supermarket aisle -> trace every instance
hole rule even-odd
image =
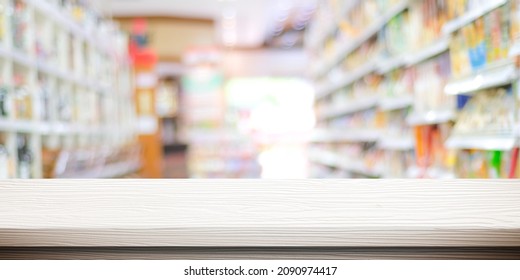
[[[351,1],[281,0],[222,1],[204,0],[182,1],[115,1],[0,0],[0,178],[112,178],[117,177],[170,178],[303,178],[516,178],[520,176],[518,140],[520,124],[518,81],[518,56],[520,52],[520,0],[384,0]]]

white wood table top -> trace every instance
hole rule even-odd
[[[520,246],[520,180],[450,180],[446,181],[424,180],[233,180],[9,180],[0,182],[0,247],[13,246],[219,246],[227,247],[300,246],[362,247],[459,246]]]

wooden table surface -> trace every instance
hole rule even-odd
[[[0,182],[0,258],[259,258],[520,258],[520,181],[506,180],[228,180],[11,180]]]

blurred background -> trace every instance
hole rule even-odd
[[[520,176],[518,140],[520,119],[517,58],[520,53],[520,0],[173,0],[0,0],[0,178],[459,178],[516,178]]]

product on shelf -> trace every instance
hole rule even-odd
[[[408,169],[414,164],[415,160],[413,149],[409,151],[385,151],[385,154],[383,162],[384,164],[384,174],[385,178],[406,178]]]
[[[413,84],[415,76],[412,68],[408,68],[404,69],[398,69],[387,74],[382,82],[381,82],[379,90],[379,95],[383,98],[391,98],[389,99],[404,97],[412,97],[414,90]]]
[[[42,76],[39,80],[39,86],[38,86],[40,101],[40,119],[43,121],[48,121],[50,118],[50,98],[51,98],[48,87],[48,82]]]
[[[463,150],[458,152],[456,171],[459,178],[490,178],[494,179],[501,178],[508,178],[511,170],[511,165],[514,153],[510,151],[489,151],[467,150]]]
[[[9,154],[6,148],[3,143],[0,143],[0,180],[3,179],[7,179],[10,177],[9,174],[9,165],[10,167],[9,158]],[[2,138],[4,138],[4,135],[2,135]],[[6,140],[2,139],[3,140],[2,142]]]
[[[408,110],[392,110],[380,115],[383,117],[382,126],[384,130],[385,137],[405,137],[410,136],[411,138],[412,132],[410,127],[406,121],[406,117],[408,114]]]
[[[31,119],[32,115],[32,98],[29,90],[25,81],[25,78],[21,75],[15,75],[13,79],[14,81],[14,106],[15,118],[20,119]]]
[[[356,129],[360,130],[364,129],[367,130],[371,129],[375,129],[381,125],[378,122],[378,117],[379,115],[375,109],[372,109],[341,117],[335,118],[329,122],[329,128],[336,130],[347,130],[345,129],[351,130]]]
[[[6,31],[6,28],[5,21],[7,17],[8,13],[8,11],[5,5],[0,5],[0,41],[3,41],[5,38],[7,29]]]
[[[511,41],[510,38],[511,34],[510,29],[510,7],[508,3],[479,18],[456,32],[453,36],[450,46],[452,72],[454,77],[461,77],[495,62],[508,58],[509,49]]]
[[[17,167],[18,174],[18,178],[23,179],[30,179],[32,176],[31,167],[33,160],[33,153],[29,146],[29,137],[26,135],[17,135],[18,161],[18,169]]]
[[[392,18],[380,33],[379,41],[384,42],[384,50],[385,56],[390,57],[398,56],[404,54],[409,50],[410,46],[410,39],[411,33],[409,19],[409,13],[406,11]]]
[[[511,87],[503,88],[493,89],[475,93],[463,108],[458,118],[454,130],[454,134],[459,135],[466,135],[470,134],[475,135],[510,135],[513,133],[515,124],[515,99],[512,93]]]
[[[448,4],[456,1],[442,0],[423,0],[419,1],[411,1],[409,11],[409,28],[408,30],[410,46],[410,50],[414,51],[422,49],[428,46],[441,37],[442,37],[442,27],[450,17],[448,13]]]
[[[416,164],[420,171],[419,177],[435,177],[427,172],[434,170],[438,173],[449,173],[453,172],[456,156],[454,151],[445,148],[444,144],[452,129],[452,125],[448,123],[444,124],[427,126],[418,126],[414,128],[416,159]]]
[[[377,37],[373,37],[364,43],[356,50],[347,56],[343,62],[342,70],[346,73],[362,66],[366,63],[370,63],[375,61],[382,52],[383,48],[381,42]]]
[[[30,46],[28,44],[29,29],[28,16],[29,18],[27,4],[22,0],[12,0],[12,4],[13,10],[11,14],[11,22],[13,38],[13,46],[19,50],[28,51],[30,50]]]
[[[58,116],[59,120],[63,122],[68,122],[72,120],[72,105],[68,92],[62,92],[58,97],[57,107]]]
[[[377,22],[383,14],[403,1],[395,0],[389,1],[367,0],[365,1],[357,1],[353,4],[349,1],[340,1],[342,5],[349,5],[350,8],[346,14],[336,16],[332,15],[339,9],[332,6],[339,6],[332,3],[334,2],[326,2],[318,12],[316,27],[310,30],[311,38],[315,36],[320,38],[326,37],[322,40],[319,39],[317,47],[321,49],[317,51],[322,54],[321,60],[325,61],[329,61],[334,59],[338,59],[338,54],[342,54],[344,47],[359,38],[367,28]],[[336,25],[332,32],[326,28],[332,25]],[[359,52],[358,56],[362,57],[367,50]],[[338,11],[344,11],[341,7]],[[350,60],[356,60],[355,58]],[[321,74],[327,74],[322,72]]]
[[[514,42],[520,42],[520,0],[511,0],[511,22],[510,37],[513,43]]]
[[[3,85],[0,85],[0,117],[5,118],[9,116],[10,112],[10,95],[7,86]]]
[[[438,56],[417,66],[415,70],[414,93],[414,112],[421,114],[427,114],[431,112],[441,112],[452,111],[455,109],[455,105],[453,97],[444,94],[444,88],[448,80],[451,76],[450,69],[450,59],[449,55],[445,53]]]

